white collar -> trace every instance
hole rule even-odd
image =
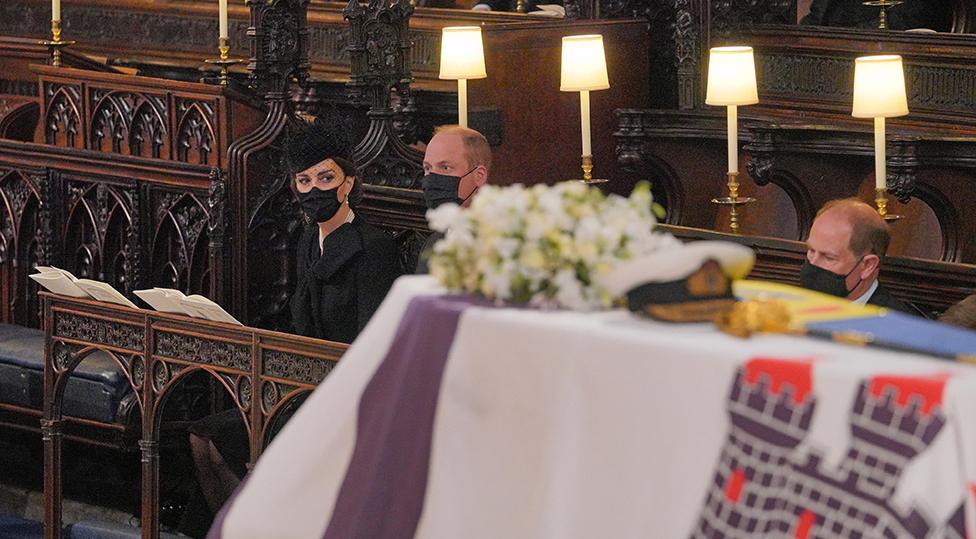
[[[880,284],[876,278],[870,288],[863,294],[859,297],[850,301],[853,303],[860,305],[866,305]]]

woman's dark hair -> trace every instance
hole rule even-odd
[[[363,197],[362,183],[358,168],[350,161],[344,158],[338,157],[332,157],[333,161],[340,167],[347,178],[353,175],[354,179],[353,185],[348,195],[348,204],[353,210],[357,209]]]

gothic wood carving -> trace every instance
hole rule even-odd
[[[45,140],[47,144],[79,148],[85,147],[80,89],[78,86],[50,83],[45,85]]]
[[[79,277],[105,281],[123,292],[131,292],[133,284],[126,279],[130,275],[132,201],[129,197],[132,191],[103,182],[94,182],[77,179],[70,179],[66,182],[67,190],[65,205],[64,229],[62,233],[65,247],[65,268]]]
[[[111,74],[93,74],[87,79],[84,72],[73,71],[63,74],[54,68],[37,66],[32,68],[39,73],[44,91],[41,108],[44,119],[44,139],[47,144],[88,149],[92,151],[215,166],[221,163],[220,155],[227,142],[222,140],[221,124],[218,120],[221,107],[230,101],[212,87],[197,85],[191,88],[174,83],[174,88],[156,87],[149,79]],[[227,133],[231,118],[222,119]]]
[[[253,0],[248,3],[251,11],[251,24],[247,32],[250,37],[251,58],[248,68],[251,73],[250,82],[260,95],[281,97],[286,93],[290,80],[295,79],[301,83],[307,79],[309,66],[308,55],[307,0]]]
[[[215,164],[216,160],[211,156],[216,149],[216,138],[213,106],[211,104],[183,99],[177,99],[175,108],[177,117],[175,134],[176,156],[176,161],[198,164]]]
[[[314,385],[320,383],[332,370],[336,364],[322,361],[311,361],[306,357],[276,350],[264,350],[263,361],[264,373],[273,377],[294,380]]]
[[[54,318],[54,327],[52,331],[52,336],[72,339],[88,343],[106,345],[135,352],[142,352],[144,347],[144,339],[143,328],[136,326],[63,312],[57,312]]]
[[[712,32],[719,37],[733,37],[739,29],[756,24],[790,24],[796,21],[796,0],[710,0],[710,23]]]
[[[155,345],[154,354],[168,358],[189,360],[195,363],[225,367],[243,371],[249,370],[251,352],[247,346],[220,341],[203,339],[202,338],[163,331],[155,332]]]
[[[50,238],[43,227],[49,216],[46,212],[44,193],[48,183],[40,175],[20,170],[0,169],[0,199],[2,203],[0,210],[0,275],[4,286],[2,302],[3,319],[22,324],[36,326],[40,320],[39,303],[36,295],[37,285],[26,277],[27,272],[22,268],[31,268],[40,263],[46,263],[49,258],[51,246]]]
[[[702,79],[701,69],[704,50],[708,43],[707,30],[703,17],[703,0],[670,0],[674,18],[673,29],[671,34],[674,45],[674,56],[672,61],[676,67],[678,104],[679,109],[690,109],[697,108],[700,102]]]
[[[210,216],[201,195],[192,192],[157,189],[150,194],[155,200],[153,206],[155,210],[150,244],[152,256],[151,261],[153,286],[173,288],[189,293],[211,294],[211,265],[213,260],[208,237],[208,223]]]
[[[96,88],[90,90],[90,105],[92,112],[89,138],[91,150],[155,158],[169,157],[169,134],[167,128],[167,107],[164,99],[157,95],[114,91]]]
[[[367,117],[370,123],[366,135],[354,150],[353,159],[360,168],[364,181],[368,183],[408,188],[417,186],[421,175],[422,154],[405,143],[399,135],[397,127],[404,125],[403,108],[398,112],[391,101],[391,92],[395,92],[400,103],[409,103],[410,66],[407,60],[412,44],[408,30],[408,24],[413,8],[408,0],[395,0],[391,2],[372,0],[365,9],[355,0],[351,0],[344,10],[344,17],[349,21],[351,29],[350,49],[351,67],[351,80],[348,87],[354,102],[371,104]]]
[[[201,277],[201,284],[205,284],[209,298],[217,294],[221,283],[221,276],[223,276],[227,251],[225,243],[226,217],[226,174],[218,168],[213,168],[210,175],[210,185],[207,200],[207,208],[208,215],[207,228],[209,261],[207,273]]]
[[[308,77],[308,55],[307,0],[257,0],[249,3],[251,11],[251,26],[248,31],[251,36],[251,85],[266,98],[267,111],[263,122],[254,130],[235,141],[228,149],[228,167],[229,189],[226,198],[229,209],[222,218],[230,230],[239,230],[228,263],[238,269],[223,285],[223,293],[228,297],[231,311],[257,326],[281,329],[288,327],[283,298],[290,294],[293,285],[288,264],[297,240],[286,231],[294,229],[298,214],[292,204],[286,176],[280,168],[280,146],[292,114],[289,101],[293,79],[303,85]]]

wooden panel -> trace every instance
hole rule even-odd
[[[845,130],[832,126],[809,124],[775,124],[767,116],[746,116],[740,127],[743,157],[740,161],[741,194],[759,199],[742,210],[742,233],[804,240],[817,210],[830,199],[854,196],[873,203],[873,135],[865,129]],[[888,181],[891,210],[905,216],[893,224],[891,254],[967,263],[976,262],[976,216],[967,210],[976,202],[976,163],[971,156],[976,150],[976,138],[938,136],[920,129],[891,136],[888,143]],[[667,223],[727,231],[728,215],[709,201],[724,192],[725,132],[721,112],[628,111],[623,113],[617,138],[620,161],[654,183],[659,200],[669,209]]]
[[[594,177],[621,179],[624,174],[616,167],[612,134],[616,128],[615,109],[647,101],[648,57],[648,38],[645,20],[608,21],[550,22],[533,24],[486,27],[484,33],[488,79],[468,81],[471,125],[486,134],[493,146],[493,168],[490,182],[497,184],[528,183],[550,183],[583,176],[578,164],[581,149],[579,92],[560,92],[561,39],[564,35],[603,34],[611,89],[590,92]]]
[[[901,32],[875,32],[856,29],[832,29],[786,26],[767,26],[743,30],[740,39],[755,46],[761,105],[756,110],[787,115],[799,112],[809,117],[832,117],[839,121],[856,125],[864,122],[850,117],[853,82],[853,59],[858,56],[887,53],[901,54],[904,58],[910,111],[909,116],[889,120],[889,129],[895,134],[902,128],[973,133],[976,121],[973,110],[976,103],[972,89],[976,87],[976,70],[968,60],[976,51],[976,35],[916,34]]]
[[[36,139],[47,144],[205,165],[226,167],[226,151],[235,136],[253,130],[263,118],[260,103],[225,87],[141,77],[35,65],[41,92],[41,124]]]

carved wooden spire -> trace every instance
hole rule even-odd
[[[412,44],[409,36],[408,23],[414,8],[408,0],[371,0],[365,10],[356,0],[351,0],[343,12],[351,27],[350,43],[351,79],[348,88],[352,101],[371,106],[368,113],[369,127],[366,135],[353,152],[353,159],[359,167],[366,183],[404,187],[415,187],[421,175],[422,154],[404,143],[398,135],[394,123],[401,120],[391,101],[391,93],[396,91],[401,99],[409,95],[409,86],[412,79],[409,64],[409,54]]]

